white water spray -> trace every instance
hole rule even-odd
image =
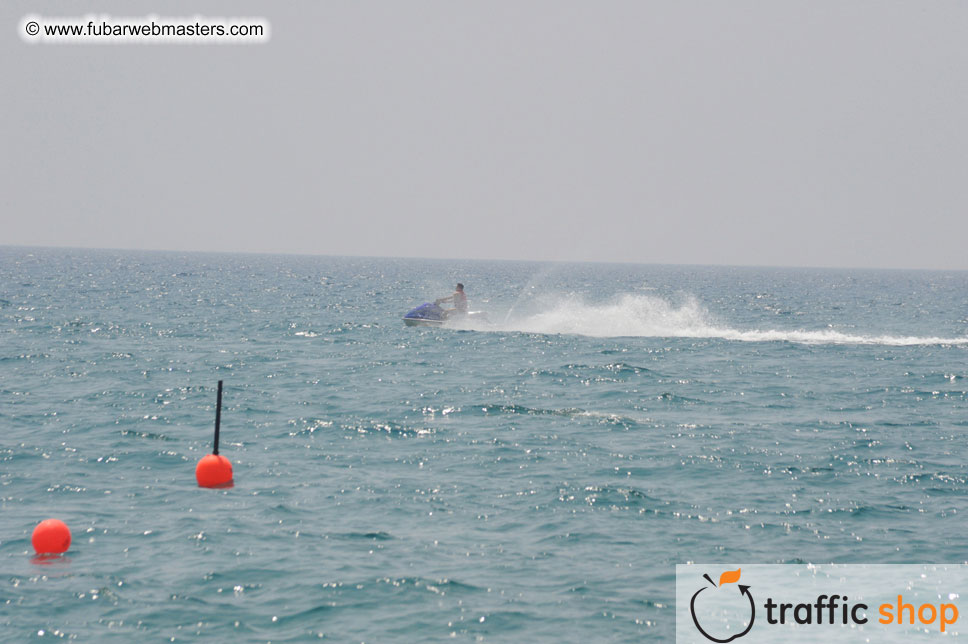
[[[455,323],[454,327],[486,331],[517,332],[547,334],[570,334],[594,337],[639,337],[712,338],[749,342],[789,342],[807,344],[848,344],[902,346],[929,345],[968,345],[968,337],[935,337],[849,334],[830,329],[816,330],[735,329],[716,321],[694,297],[687,298],[677,305],[656,296],[626,294],[606,303],[591,304],[576,296],[546,298],[538,312],[512,314],[518,303],[510,310],[502,323],[488,325],[476,322]]]

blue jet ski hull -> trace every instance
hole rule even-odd
[[[408,312],[403,318],[406,326],[440,326],[449,320],[460,320],[464,319],[471,321],[489,323],[486,313],[482,311],[456,312],[447,313],[443,308],[433,303],[425,303]]]
[[[431,303],[424,303],[408,312],[403,319],[407,326],[440,326],[446,321],[447,317],[446,312],[438,305]]]

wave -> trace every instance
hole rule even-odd
[[[901,346],[932,345],[968,345],[968,337],[873,335],[846,333],[831,329],[814,330],[736,329],[720,323],[692,296],[677,305],[656,296],[625,294],[609,302],[591,305],[578,296],[550,298],[539,312],[518,314],[501,322],[487,324],[472,322],[454,323],[454,328],[471,330],[547,334],[569,334],[593,337],[628,337],[705,338],[747,342],[787,342],[803,344],[845,344]]]

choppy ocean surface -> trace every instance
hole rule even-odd
[[[968,273],[644,266],[123,252],[0,247],[0,642],[71,638],[83,641],[594,642],[669,641],[674,635],[675,564],[693,561],[919,563],[968,561],[966,433],[968,426]],[[487,310],[492,324],[466,328],[407,328],[400,318],[410,307],[450,293],[456,280],[466,285],[472,309]],[[223,490],[199,489],[194,481],[194,463],[211,449],[216,382],[225,380],[221,452],[234,462],[235,487]],[[29,534],[47,516],[67,521],[75,539],[67,556],[43,563],[33,558]]]

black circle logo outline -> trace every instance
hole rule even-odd
[[[701,634],[709,640],[721,644],[725,644],[746,635],[752,628],[755,618],[755,604],[749,589],[751,587],[744,585],[739,585],[740,593],[746,595],[750,603],[751,613],[749,623],[745,630],[726,639],[718,639],[708,634],[700,625],[695,612],[695,602],[700,593],[708,587],[706,586],[701,587],[692,597],[690,603],[690,610],[692,618],[694,624]]]

